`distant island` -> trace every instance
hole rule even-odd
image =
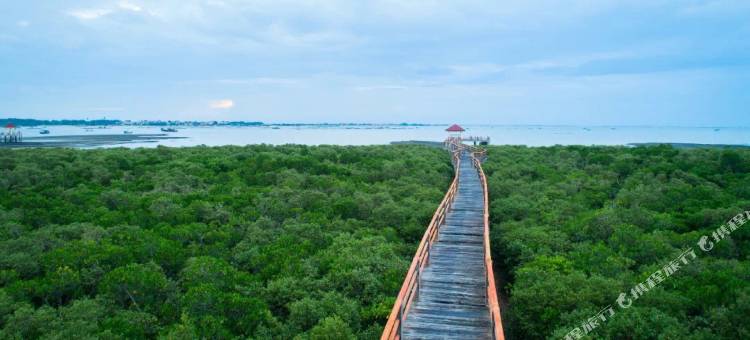
[[[423,126],[444,125],[446,124],[397,123],[384,124],[368,123],[265,123],[258,121],[199,121],[163,120],[130,120],[108,119],[80,120],[73,119],[51,120],[30,119],[22,118],[2,118],[0,121],[0,126],[4,126],[8,124],[13,124],[17,126],[33,127],[40,126],[149,126],[265,126],[302,127],[306,126],[325,127],[332,127],[351,126],[355,127],[378,126]]]
[[[261,122],[253,121],[189,121],[169,120],[165,121],[159,120],[130,120],[108,119],[80,120],[67,119],[57,120],[45,120],[17,118],[5,118],[0,120],[0,125],[5,125],[11,123],[18,126],[57,126],[61,125],[70,126],[164,126],[260,126],[265,125]]]

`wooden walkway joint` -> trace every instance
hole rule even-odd
[[[453,162],[456,173],[452,184],[432,219],[414,257],[383,333],[381,339],[504,339],[496,292],[489,245],[488,203],[487,186],[480,160],[484,159],[484,153],[464,145],[457,140],[448,139],[446,146],[453,154]]]

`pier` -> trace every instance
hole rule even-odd
[[[460,139],[464,142],[469,142],[474,143],[472,144],[476,146],[479,145],[488,145],[490,142],[490,137],[488,136],[465,136]]]
[[[399,339],[495,339],[504,340],[504,336],[490,252],[488,195],[487,184],[481,163],[486,156],[485,151],[461,143],[462,137],[454,135],[446,140],[444,144],[451,154],[455,172],[454,179],[443,200],[438,207],[418,247],[383,332],[380,340]]]

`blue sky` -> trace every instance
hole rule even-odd
[[[271,122],[446,122],[513,124],[750,126],[750,1],[581,1],[418,1],[396,0],[364,1],[338,0],[294,1],[171,0],[137,1],[26,0],[0,3],[0,116],[10,117],[233,120],[257,120]]]

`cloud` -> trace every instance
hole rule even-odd
[[[303,79],[294,78],[272,77],[258,77],[254,78],[230,79],[220,79],[215,81],[220,84],[239,85],[284,85],[288,86],[297,85],[301,83]]]
[[[223,99],[219,100],[213,101],[210,104],[210,108],[213,109],[230,109],[235,106],[234,105],[234,101],[230,99]]]
[[[444,83],[495,82],[546,75],[551,76],[565,76],[572,77],[606,73],[646,73],[668,69],[692,69],[692,67],[684,67],[675,62],[673,67],[667,68],[659,65],[659,61],[668,58],[673,58],[684,51],[684,47],[678,42],[666,40],[649,43],[645,43],[624,49],[555,56],[538,59],[530,59],[515,63],[480,63],[458,64],[445,66],[444,73],[439,73],[437,78]]]
[[[0,33],[0,53],[19,70],[0,80],[0,87],[26,84],[84,95],[95,93],[105,103],[117,103],[125,98],[143,98],[122,113],[130,117],[148,112],[239,115],[243,111],[283,115],[269,120],[323,119],[340,110],[381,119],[376,111],[401,106],[419,112],[451,113],[463,105],[475,107],[475,112],[515,111],[533,116],[538,113],[565,115],[572,111],[595,112],[601,107],[616,107],[599,88],[631,99],[641,95],[658,110],[678,112],[672,93],[640,90],[644,85],[613,88],[628,76],[659,77],[666,71],[718,67],[744,72],[741,80],[725,80],[724,75],[708,85],[697,77],[659,85],[670,89],[686,83],[727,92],[726,97],[686,96],[683,102],[747,103],[746,88],[750,56],[748,12],[749,0],[701,0],[681,4],[667,1],[511,0],[500,3],[482,0],[449,1],[245,0],[128,0],[80,1],[73,0],[46,4],[8,2],[20,10],[0,11],[0,16],[13,27]],[[77,109],[62,106],[71,100],[51,94],[38,100],[18,92],[0,90],[0,108],[48,111]],[[565,101],[580,100],[580,106],[558,111]],[[16,16],[27,7],[36,7],[33,17]],[[161,98],[163,88],[174,88],[170,102]],[[732,109],[723,103],[726,112],[742,114],[741,105]],[[15,25],[26,19],[32,24],[27,30]],[[54,66],[44,61],[54,56]],[[192,103],[185,97],[202,98]],[[342,113],[338,117],[353,117]]]
[[[350,46],[358,42],[358,38],[354,35],[346,31],[328,30],[294,30],[282,23],[273,23],[259,36],[268,43],[296,47],[322,47],[328,49]]]
[[[70,10],[67,14],[76,18],[80,20],[94,20],[103,17],[112,13],[112,10],[106,9],[80,9],[76,10]]]
[[[150,11],[144,11],[143,7],[128,1],[120,1],[116,7],[108,8],[100,8],[78,9],[68,11],[67,14],[81,20],[87,21],[99,19],[119,12],[142,13],[150,15],[154,15],[154,13]]]
[[[126,10],[136,12],[140,12],[144,9],[141,6],[131,3],[127,1],[123,1],[118,4],[119,9]]]
[[[87,108],[83,111],[92,112],[102,113],[113,112],[121,112],[125,111],[125,108],[121,107],[90,107],[92,108]]]
[[[747,1],[741,0],[711,0],[713,1],[708,1],[693,3],[687,5],[678,11],[679,14],[690,15],[737,15],[750,10],[750,5]]]
[[[374,85],[370,86],[357,86],[353,88],[357,91],[368,91],[389,90],[405,90],[409,89],[409,87],[401,85]]]

